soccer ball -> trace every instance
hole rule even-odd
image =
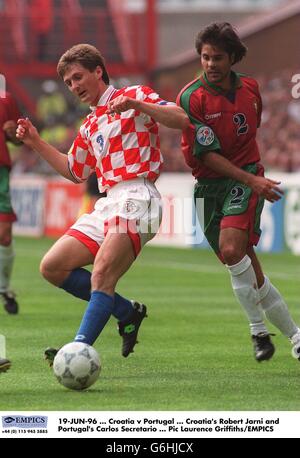
[[[83,390],[89,387],[94,383],[95,383],[99,376],[101,368],[100,358],[96,350],[91,346],[85,343],[79,342],[71,342],[62,347],[55,356],[53,363],[53,370],[58,382],[70,389],[77,390]]]

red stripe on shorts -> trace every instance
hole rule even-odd
[[[0,213],[0,222],[13,222],[17,221],[17,217],[16,217],[15,213],[11,212],[13,213]]]
[[[139,234],[136,228],[136,220],[127,220],[118,216],[117,216],[109,220],[105,221],[104,228],[105,237],[109,230],[116,228],[121,228],[121,230],[118,230],[117,233],[126,233],[131,240],[133,247],[135,256],[136,258],[141,250],[141,243]]]
[[[100,247],[97,242],[82,232],[79,231],[75,229],[70,228],[65,234],[73,237],[80,241],[81,243],[85,245],[94,256],[95,257]]]

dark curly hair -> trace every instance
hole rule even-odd
[[[200,56],[201,54],[203,44],[209,44],[213,46],[217,47],[225,51],[229,56],[234,55],[234,59],[233,64],[241,61],[246,54],[247,50],[246,46],[242,42],[230,23],[224,22],[220,23],[213,23],[211,24],[201,31],[200,31],[196,37],[195,46],[197,51]]]

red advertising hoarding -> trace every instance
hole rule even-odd
[[[70,182],[58,181],[49,181],[46,188],[45,209],[45,228],[44,235],[54,237],[60,236],[76,221],[80,209],[83,192],[83,187]]]

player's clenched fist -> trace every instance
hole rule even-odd
[[[134,109],[136,108],[137,100],[134,99],[126,96],[121,95],[110,101],[107,105],[107,113],[112,114],[110,113],[115,113],[119,114],[130,109]]]
[[[32,147],[34,146],[34,142],[39,139],[39,135],[37,129],[36,129],[28,118],[24,119],[25,118],[22,118],[18,120],[18,126],[16,132],[16,137],[28,146]]]

